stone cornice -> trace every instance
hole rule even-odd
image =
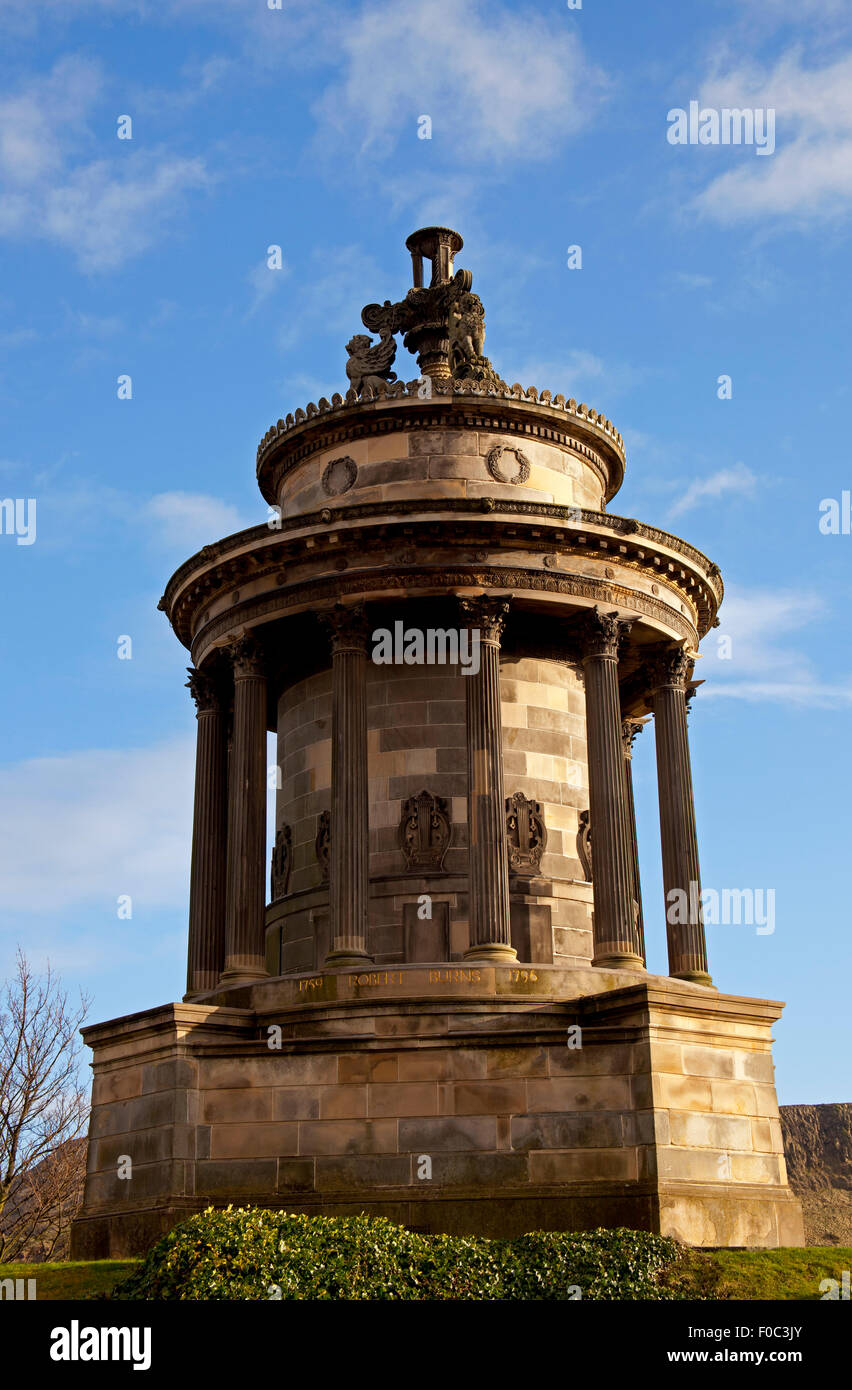
[[[634,520],[586,510],[581,512],[555,504],[509,501],[486,498],[367,504],[319,511],[304,517],[282,521],[280,529],[261,525],[208,545],[174,573],[160,602],[181,641],[190,647],[199,611],[222,594],[297,563],[325,558],[338,569],[378,549],[403,545],[396,562],[407,565],[419,563],[419,545],[440,546],[454,554],[461,546],[473,547],[473,558],[486,559],[485,546],[527,550],[557,575],[563,563],[577,557],[593,557],[650,575],[683,596],[696,614],[698,635],[703,636],[713,623],[724,591],[719,570],[700,551],[678,538]]]
[[[609,419],[585,404],[530,387],[526,391],[517,383],[505,392],[494,390],[476,382],[434,383],[431,397],[421,398],[419,381],[407,383],[398,382],[375,394],[369,387],[359,402],[353,391],[314,403],[276,423],[262,438],[257,454],[257,474],[260,491],[269,504],[276,504],[280,479],[305,456],[364,437],[399,430],[441,426],[485,430],[547,440],[579,453],[599,476],[608,502],[618,490],[624,478],[625,456],[623,439]]]

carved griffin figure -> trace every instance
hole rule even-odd
[[[353,336],[347,344],[346,349],[349,356],[346,366],[346,374],[357,394],[362,397],[365,387],[375,389],[378,385],[396,381],[396,374],[390,369],[396,353],[396,343],[389,333],[383,332],[379,342],[374,344],[369,336],[361,334]]]
[[[461,294],[449,307],[450,365],[454,375],[461,375],[461,369],[466,365],[478,365],[483,359],[483,352],[485,332],[483,304],[476,294],[468,291]]]

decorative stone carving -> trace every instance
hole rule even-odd
[[[264,676],[265,670],[262,646],[255,635],[249,632],[234,641],[229,650],[229,654],[233,667],[235,679]]]
[[[193,668],[186,668],[189,678],[186,684],[196,705],[198,714],[211,710],[218,710],[222,708],[222,693],[218,684],[210,674]]]
[[[391,317],[377,318],[372,327],[381,334],[379,342],[374,344],[369,336],[360,334],[352,337],[345,347],[349,356],[346,366],[346,374],[358,396],[363,396],[366,388],[374,390],[396,380],[396,374],[390,369],[396,355],[396,344],[392,335]]]
[[[321,479],[321,485],[326,495],[331,497],[341,495],[352,488],[357,478],[357,465],[351,457],[343,456],[329,461],[324,468]]]
[[[410,872],[442,872],[445,854],[451,839],[451,823],[446,800],[425,790],[405,800],[399,830],[400,843],[406,862],[406,869]]]
[[[475,598],[459,598],[459,609],[462,621],[466,627],[479,629],[481,641],[499,644],[510,606],[509,600],[486,596]]]
[[[315,842],[315,851],[320,870],[322,883],[328,883],[330,874],[331,822],[331,813],[329,809],[321,812],[318,818]]]
[[[530,471],[530,464],[526,457],[519,448],[511,446],[495,445],[489,452],[486,459],[487,469],[494,480],[502,484],[523,484],[528,479]],[[515,477],[506,477],[502,472],[499,465],[503,453],[514,454],[518,465]]]
[[[578,856],[584,872],[586,882],[592,882],[592,851],[590,821],[590,810],[580,811],[577,839],[577,846]]]
[[[290,826],[285,824],[278,830],[272,855],[271,870],[271,901],[275,902],[286,895],[288,888],[292,865],[292,831]]]
[[[547,841],[543,808],[540,802],[527,798],[523,793],[517,792],[506,799],[506,823],[510,872],[534,877],[540,873],[541,860]]]
[[[346,650],[365,652],[369,636],[369,629],[364,604],[345,605],[337,603],[333,608],[319,615],[320,620],[330,633],[332,654]]]
[[[362,323],[373,333],[380,333],[380,343],[371,347],[370,340],[356,335],[346,349],[351,353],[347,373],[360,394],[389,380],[384,369],[394,359],[385,346],[393,333],[402,332],[405,347],[416,356],[421,375],[430,379],[433,391],[452,390],[455,375],[472,384],[478,381],[496,389],[506,389],[482,351],[484,343],[484,311],[479,297],[471,292],[472,276],[466,269],[453,273],[453,257],[463,244],[461,237],[449,228],[430,227],[412,234],[405,243],[412,255],[414,285],[402,301],[367,304],[362,311]],[[428,287],[423,284],[423,257],[429,258],[433,269]]]
[[[665,686],[670,686],[681,690],[685,689],[694,669],[694,659],[686,644],[682,646],[672,646],[658,649],[651,654],[646,664],[649,687],[652,691]]]
[[[622,721],[622,737],[624,753],[626,757],[632,757],[632,752],[633,744],[637,735],[643,731],[645,720],[626,719]]]
[[[592,611],[583,615],[578,629],[583,650],[584,657],[601,656],[616,658],[621,644],[631,630],[632,622],[621,619],[617,612],[606,613],[596,606]]]

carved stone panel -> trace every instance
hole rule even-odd
[[[535,876],[540,873],[542,855],[547,843],[547,834],[544,822],[544,813],[541,803],[527,798],[523,793],[518,792],[506,799],[506,821],[509,857],[509,868],[511,873]]]
[[[324,810],[318,818],[317,831],[315,842],[315,849],[317,861],[320,867],[321,879],[323,883],[329,883],[330,865],[331,823],[331,810]]]
[[[452,829],[447,800],[432,794],[425,789],[404,801],[399,830],[400,845],[406,860],[406,869],[410,872],[442,872],[445,854],[450,842]]]
[[[580,813],[579,820],[579,828],[577,838],[577,846],[578,856],[582,865],[586,881],[591,883],[593,878],[592,869],[592,852],[590,822],[590,810],[585,810]]]
[[[275,902],[287,894],[292,865],[292,831],[290,826],[286,824],[280,827],[277,833],[272,855],[271,868],[271,901]]]

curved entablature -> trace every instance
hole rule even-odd
[[[437,428],[470,429],[513,434],[557,445],[577,453],[598,476],[603,498],[609,502],[623,483],[625,467],[624,441],[609,419],[585,404],[530,387],[526,391],[517,383],[503,392],[475,381],[433,382],[429,396],[423,396],[422,381],[366,387],[360,400],[351,388],[344,397],[337,394],[281,420],[266,433],[258,449],[257,478],[262,495],[273,506],[280,502],[281,481],[304,459],[342,444],[391,431]]]
[[[484,498],[482,503],[442,499],[432,504],[387,504],[331,509],[283,522],[280,531],[261,525],[208,546],[183,565],[171,579],[161,602],[178,636],[199,662],[210,646],[236,627],[349,596],[445,589],[452,574],[455,585],[509,586],[545,601],[587,601],[631,607],[695,645],[714,624],[723,591],[719,570],[700,551],[674,536],[631,519],[551,505],[510,503]]]

